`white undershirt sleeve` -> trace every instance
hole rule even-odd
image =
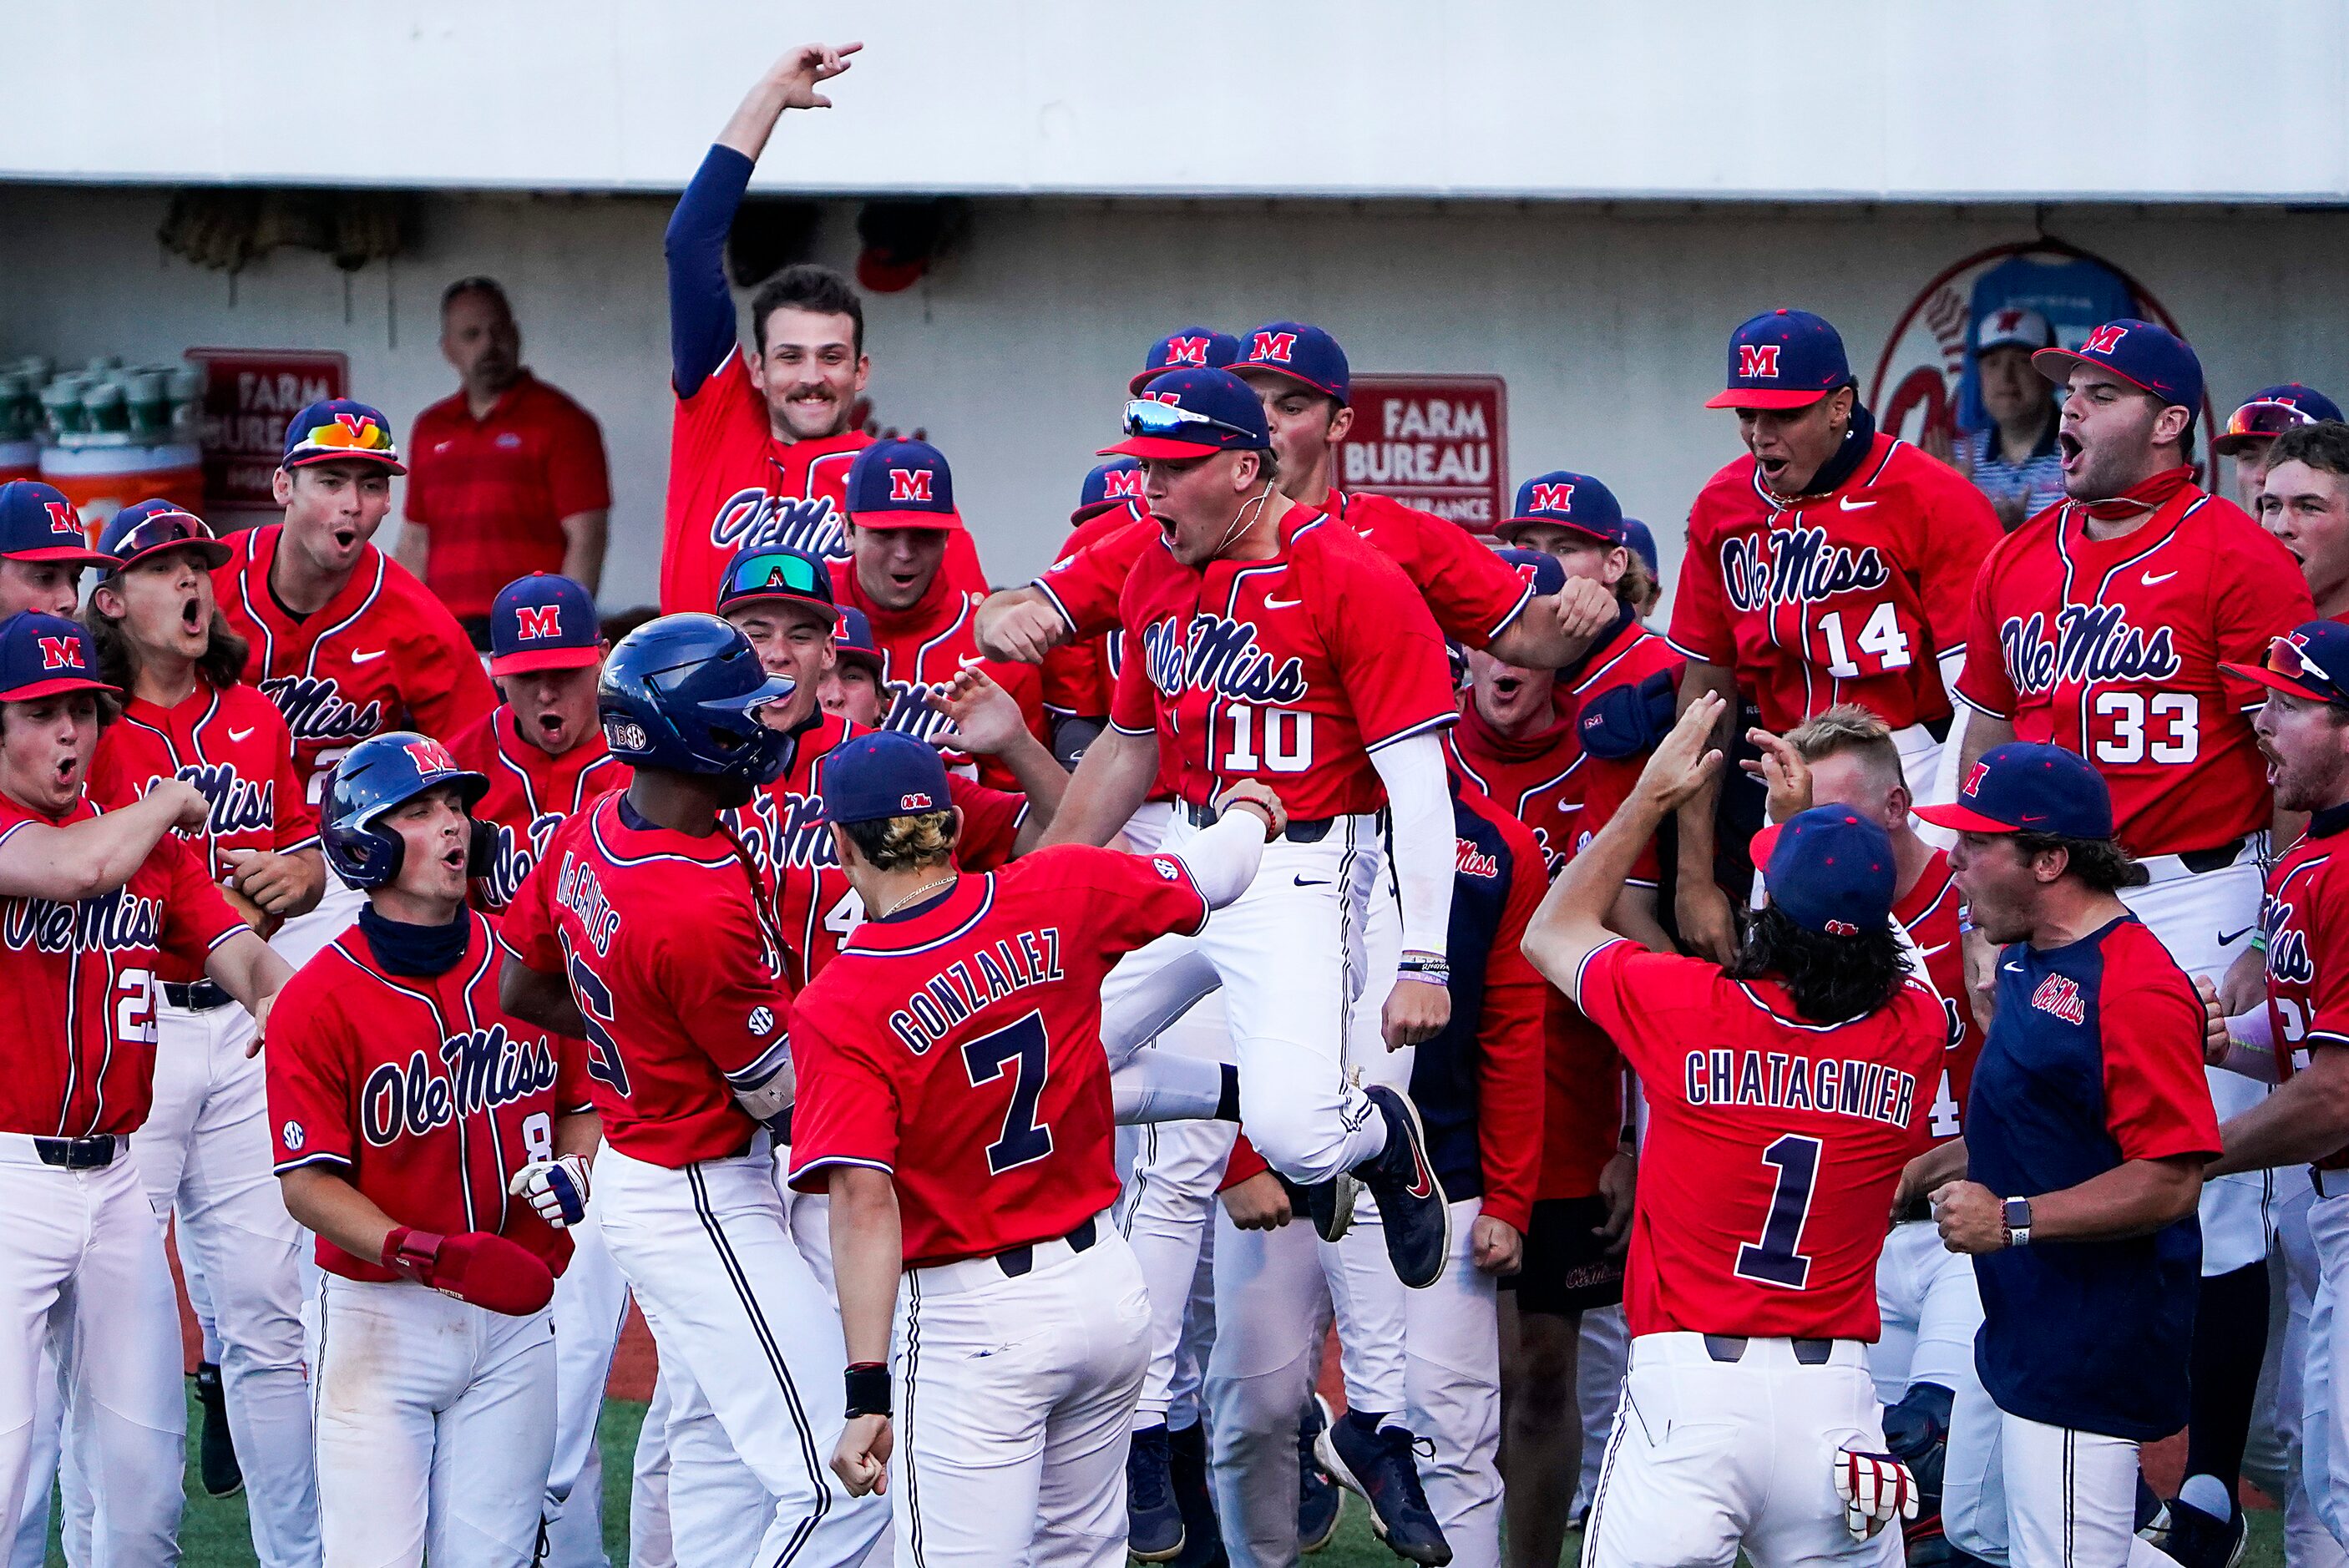
[[[1401,897],[1403,951],[1443,956],[1447,954],[1449,914],[1457,861],[1457,837],[1441,742],[1433,732],[1404,738],[1371,752],[1371,758],[1386,789],[1391,809],[1395,876]]]

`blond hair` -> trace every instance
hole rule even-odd
[[[1855,703],[1836,704],[1787,732],[1783,738],[1807,762],[1818,762],[1836,756],[1852,754],[1859,755],[1873,770],[1897,782],[1906,780],[1902,760],[1889,726],[1877,714]]]
[[[952,864],[956,835],[951,810],[843,824],[863,857],[878,871],[918,870]]]

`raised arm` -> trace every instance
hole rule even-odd
[[[110,892],[123,886],[140,867],[165,834],[174,829],[194,830],[202,826],[210,812],[209,801],[192,784],[177,779],[161,780],[136,802],[64,827],[28,820],[0,840],[0,897],[44,899],[67,904]]]

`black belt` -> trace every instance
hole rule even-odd
[[[1953,723],[1954,715],[1924,721],[1923,726],[1937,743],[1946,743]]]
[[[1019,1245],[994,1255],[993,1260],[1007,1277],[1015,1279],[1026,1275],[1034,1267],[1034,1243]],[[1095,1219],[1087,1218],[1063,1238],[1073,1252],[1081,1253],[1092,1247],[1098,1239]]]
[[[1935,1218],[1930,1197],[1920,1195],[1915,1198],[1896,1214],[1896,1222],[1930,1222]]]
[[[2181,852],[2178,856],[2180,861],[2190,873],[2199,874],[2228,868],[2235,863],[2246,841],[2244,838],[2239,837],[2223,844],[2202,850]]]
[[[38,1159],[47,1165],[70,1170],[101,1169],[110,1165],[119,1153],[127,1152],[129,1139],[107,1133],[75,1139],[35,1137],[32,1140]]]
[[[1741,1360],[1749,1344],[1747,1337],[1708,1335],[1703,1336],[1707,1354],[1714,1362],[1733,1364]],[[1832,1338],[1799,1337],[1790,1340],[1796,1361],[1804,1366],[1823,1366],[1829,1361],[1834,1344]]]
[[[1336,821],[1334,818],[1305,820],[1290,819],[1282,836],[1290,843],[1318,843],[1328,835]],[[1177,801],[1178,810],[1191,826],[1200,829],[1211,828],[1219,818],[1214,806]]]
[[[165,1001],[172,1006],[190,1011],[207,1011],[229,1005],[234,998],[213,981],[207,979],[189,984],[162,983],[161,989]]]

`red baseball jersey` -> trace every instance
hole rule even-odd
[[[1897,729],[1951,716],[1937,662],[1966,645],[1968,596],[1978,566],[2002,536],[1989,500],[1962,476],[1909,445],[1879,433],[1850,478],[1830,492],[1789,499],[1771,493],[1750,455],[1717,471],[1691,507],[1687,554],[1671,622],[1671,643],[1689,657],[1730,669],[1759,703],[1765,727],[1780,733],[1838,702],[1859,702]]]
[[[834,558],[845,557],[845,481],[853,459],[874,439],[860,429],[814,440],[781,441],[771,435],[768,409],[739,348],[688,397],[677,399],[674,412],[659,593],[663,613],[713,612],[718,582],[728,562],[744,547],[787,548]],[[986,580],[968,534],[958,532],[949,542],[943,576],[959,590],[986,592]]]
[[[944,693],[965,666],[978,665],[1019,703],[1030,731],[1048,745],[1050,738],[1043,713],[1041,675],[1035,665],[987,659],[980,655],[974,630],[977,608],[987,597],[985,589],[959,590],[950,585],[942,569],[923,598],[910,610],[892,611],[879,607],[865,595],[857,582],[853,562],[834,562],[831,569],[837,603],[864,613],[883,660],[881,728],[903,732],[928,741],[949,727],[949,721],[928,705],[927,696]],[[999,789],[1017,787],[1012,775],[992,758],[971,758],[947,752],[950,765],[977,767],[977,776]]]
[[[2314,814],[2308,830],[2273,867],[2268,875],[2262,921],[2267,934],[2266,980],[2272,1038],[2281,1080],[2307,1067],[2313,1047],[2349,1048],[2349,856],[2340,855],[2344,829],[2349,829],[2349,809],[2335,807]],[[2349,1144],[2317,1163],[2323,1170],[2349,1169]]]
[[[1775,981],[1733,981],[1709,961],[1658,954],[1619,939],[1588,956],[1576,983],[1583,1009],[1615,1039],[1644,1085],[1649,1119],[1627,1264],[1625,1310],[1632,1335],[1673,1331],[1875,1340],[1881,1330],[1874,1281],[1894,1189],[1904,1164],[1924,1147],[1923,1124],[1944,1048],[1944,1016],[1928,987],[1909,981],[1877,1013],[1832,1026],[1804,1021]]]
[[[1983,1039],[1971,1006],[1961,936],[1963,901],[1946,851],[1936,849],[1920,878],[1896,903],[1891,913],[1917,944],[1944,1011],[1946,1047],[1925,1126],[1930,1145],[1937,1147],[1961,1136],[1972,1070]]]
[[[1122,587],[1122,576],[1109,587],[1107,617],[1112,629],[1076,638],[1049,651],[1040,667],[1043,705],[1048,713],[1106,719],[1122,649],[1121,634],[1114,625],[1117,588]],[[1087,520],[1071,530],[1055,561],[1056,568],[1112,534],[1140,526],[1133,537],[1135,555],[1156,528],[1139,501],[1132,501]]]
[[[501,940],[529,968],[565,977],[589,1029],[585,1067],[606,1141],[636,1159],[672,1168],[745,1152],[757,1126],[736,1102],[729,1076],[752,1083],[769,1075],[786,1053],[790,996],[782,980],[781,950],[756,873],[725,831],[701,839],[651,824],[626,805],[624,794],[610,793],[558,825],[507,912]]]
[[[562,756],[552,756],[519,735],[512,707],[502,705],[448,743],[459,767],[485,775],[490,789],[473,810],[474,818],[495,826],[497,848],[487,872],[473,877],[472,896],[477,906],[494,913],[503,912],[512,903],[523,881],[543,855],[555,827],[607,790],[625,787],[632,774],[626,764],[610,755],[600,728]]]
[[[583,1044],[511,1017],[498,1004],[501,950],[489,917],[475,911],[463,958],[440,976],[394,975],[381,967],[361,927],[355,924],[315,955],[283,989],[272,1012],[266,1061],[267,1095],[278,1174],[315,1164],[342,1176],[398,1223],[444,1234],[480,1231],[502,1235],[533,1251],[560,1274],[572,1253],[570,1235],[543,1222],[527,1201],[508,1194],[507,1182],[528,1161],[554,1159],[555,1118],[589,1109]],[[351,1279],[383,1283],[398,1277],[374,1259],[354,1256],[320,1235],[315,1252],[320,1268]]]
[[[1236,779],[1259,778],[1278,791],[1292,818],[1301,820],[1376,811],[1386,799],[1369,752],[1455,721],[1447,655],[1427,605],[1399,569],[1341,523],[1313,509],[1294,506],[1280,518],[1273,557],[1254,561],[1214,560],[1199,571],[1182,567],[1161,542],[1143,552],[1126,580],[1120,606],[1129,649],[1113,699],[1112,724],[1125,734],[1157,734],[1162,757],[1176,758],[1175,790],[1187,802],[1205,805]]]
[[[1202,928],[1209,908],[1180,860],[1064,845],[1035,853],[991,875],[963,875],[948,892],[898,917],[862,924],[833,964],[800,996],[792,1028],[797,1079],[791,1182],[802,1190],[823,1191],[828,1166],[856,1163],[893,1172],[899,1199],[907,1267],[988,1255],[1068,1233],[1116,1199],[1111,1078],[1100,1037],[1102,982],[1120,956],[1167,933]]]
[[[88,789],[94,798],[120,802],[142,797],[160,779],[176,778],[193,784],[210,800],[211,811],[202,829],[180,836],[194,851],[210,882],[222,883],[233,869],[231,851],[288,852],[318,845],[318,819],[295,771],[290,733],[274,706],[256,689],[241,682],[222,691],[199,676],[191,696],[169,709],[135,696],[128,701],[119,720],[103,731],[90,764]],[[189,984],[202,977],[202,965],[165,956],[157,976],[167,983]]]
[[[251,645],[244,676],[275,705],[291,730],[295,767],[308,802],[316,806],[324,789],[323,774],[353,745],[379,732],[410,728],[446,741],[489,712],[498,700],[479,657],[448,610],[406,571],[370,545],[364,548],[349,582],[321,611],[297,619],[279,605],[267,581],[283,525],[272,524],[231,536],[233,555],[212,577],[219,606],[230,625]]]
[[[839,865],[831,832],[820,815],[821,769],[825,758],[844,741],[869,731],[839,715],[825,714],[821,724],[799,737],[792,762],[781,777],[757,792],[749,805],[722,814],[764,882],[773,888],[789,978],[794,987],[803,986],[826,966],[864,916],[864,904]],[[1009,861],[1029,805],[1026,799],[949,773],[949,799],[965,815],[956,859],[964,871],[987,872]]]
[[[2185,484],[2128,535],[2103,541],[2087,537],[2084,510],[2069,501],[2042,512],[1991,551],[1973,593],[1972,626],[1959,694],[1971,706],[2013,723],[2017,739],[2058,745],[2087,758],[2110,786],[2117,838],[2138,856],[2208,849],[2269,827],[2272,802],[2250,719],[2265,689],[2220,672],[2220,661],[2261,665],[2271,639],[2316,616],[2306,582],[2291,554],[2232,503]]]
[[[212,952],[247,927],[218,895],[198,854],[177,836],[166,835],[121,889],[72,904],[28,897],[0,898],[0,1040],[5,1040],[9,1070],[0,1074],[0,1131],[53,1138],[128,1133],[143,1124],[150,1109],[156,1035],[157,971],[168,963],[200,969]],[[100,814],[87,791],[67,812],[53,820],[0,794],[0,844],[35,822],[66,827]]]

